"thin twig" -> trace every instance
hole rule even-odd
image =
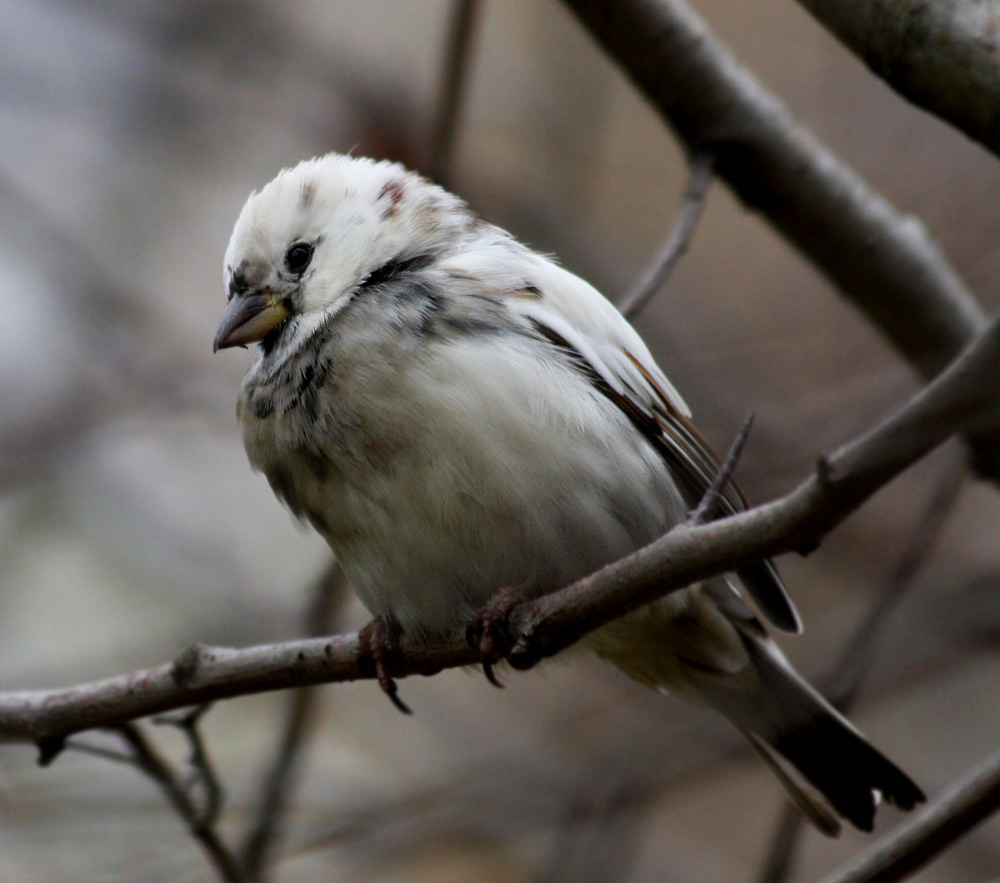
[[[189,779],[185,783],[185,793],[189,795],[195,786],[200,786],[205,795],[200,807],[191,799],[192,810],[196,813],[199,826],[208,827],[213,826],[217,821],[223,805],[223,789],[212,764],[198,725],[202,716],[210,710],[211,704],[207,703],[186,711],[179,715],[166,715],[154,717],[153,722],[157,724],[174,726],[182,732],[187,740],[190,748],[189,764],[191,771]]]
[[[688,247],[706,201],[707,194],[712,181],[716,157],[711,151],[701,150],[694,153],[690,161],[690,175],[678,215],[659,252],[633,290],[622,298],[619,309],[626,317],[633,320],[663,286]]]
[[[755,415],[750,411],[739,430],[713,480],[695,509],[690,513],[685,523],[691,527],[706,523],[717,517],[724,492],[732,479],[753,425]]]
[[[315,688],[303,688],[290,693],[282,732],[259,792],[260,798],[255,816],[252,820],[239,851],[240,861],[247,883],[253,883],[262,879],[274,852],[283,835],[287,814],[306,742],[306,736],[314,719],[319,693]],[[327,568],[313,587],[305,618],[305,634],[316,637],[332,632],[337,613],[346,595],[345,579],[340,566],[333,562]]]
[[[166,798],[186,824],[192,834],[201,845],[221,878],[228,883],[242,883],[243,878],[234,858],[211,824],[207,824],[201,812],[189,797],[185,788],[169,765],[159,754],[137,725],[130,723],[122,723],[115,728],[132,751],[136,766],[159,785]]]
[[[955,457],[938,481],[918,523],[885,586],[878,594],[875,602],[844,649],[837,665],[829,677],[830,686],[827,691],[835,705],[845,713],[851,709],[867,677],[874,668],[874,658],[877,646],[891,615],[915,583],[915,579],[925,564],[954,508],[968,472],[968,465],[963,457]]]
[[[1000,755],[996,755],[954,785],[909,824],[905,825],[844,868],[827,877],[822,883],[892,883],[907,878],[1000,809]]]
[[[447,185],[456,140],[458,117],[468,77],[470,51],[478,6],[478,0],[453,0],[446,51],[443,68],[439,102],[433,126],[428,159],[426,168],[430,177],[437,182]]]

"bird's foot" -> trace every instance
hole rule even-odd
[[[392,676],[392,672],[402,670],[404,659],[399,643],[401,632],[400,625],[396,620],[378,615],[359,632],[358,664],[360,669],[369,676],[374,676],[383,691],[398,710],[405,714],[412,714],[412,710],[399,697],[396,683]]]
[[[510,652],[512,645],[509,623],[509,617],[514,608],[539,596],[544,592],[536,587],[514,586],[501,588],[484,606],[477,611],[466,630],[466,640],[472,649],[478,651],[485,676],[490,683],[499,688],[504,686],[497,678],[494,669],[496,664],[507,657]]]

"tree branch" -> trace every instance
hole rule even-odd
[[[509,622],[515,642],[510,663],[523,669],[568,646],[601,625],[663,595],[710,576],[737,569],[753,561],[791,551],[806,552],[815,548],[826,534],[892,478],[955,432],[997,420],[996,376],[1000,376],[1000,320],[996,320],[945,372],[880,425],[821,460],[814,474],[782,499],[705,525],[684,524],[639,551],[567,587],[514,608]],[[237,649],[194,645],[169,664],[68,689],[0,693],[0,739],[37,742],[45,762],[58,754],[66,737],[82,730],[110,725],[175,708],[262,691],[372,677],[358,662],[358,634]],[[434,642],[412,642],[404,637],[400,645],[405,664],[393,676],[427,674],[480,661],[462,637]]]
[[[693,154],[709,149],[717,155],[716,171],[743,202],[760,213],[840,288],[925,379],[933,376],[987,324],[986,316],[918,219],[902,215],[792,117],[787,108],[750,73],[682,0],[564,0],[593,36],[621,66]],[[972,438],[976,469],[995,479],[1000,478],[1000,426],[988,426]]]
[[[270,860],[283,835],[289,807],[309,728],[316,716],[318,694],[315,689],[299,689],[289,693],[286,716],[278,743],[259,790],[260,800],[239,850],[239,864],[247,883],[264,880]],[[315,637],[330,634],[338,610],[346,596],[346,580],[340,567],[335,562],[329,565],[313,587],[307,611],[304,635]]]
[[[868,0],[798,0],[801,4],[879,76],[906,99],[942,118],[996,154],[1000,154],[1000,43],[996,40],[1000,26],[1000,8],[995,3],[964,0],[895,0],[891,3],[872,3]]]
[[[241,875],[232,855],[220,839],[211,820],[205,817],[188,795],[183,785],[168,764],[158,753],[136,725],[125,722],[115,728],[132,751],[132,760],[138,768],[158,784],[168,801],[187,825],[194,838],[199,842],[221,878],[228,883],[240,883]]]
[[[448,186],[462,100],[468,78],[469,58],[478,12],[478,0],[452,0],[451,18],[443,66],[439,101],[432,129],[427,162],[427,176],[443,185]]]
[[[694,154],[690,162],[690,177],[676,221],[667,236],[660,251],[636,286],[620,300],[619,309],[628,319],[633,319],[664,284],[680,259],[686,251],[702,211],[712,181],[715,156],[710,152],[705,151]]]
[[[589,632],[666,593],[713,574],[734,571],[754,561],[792,551],[804,554],[816,548],[824,536],[886,483],[955,432],[995,421],[1000,408],[995,381],[1000,371],[1000,322],[998,318],[945,372],[880,425],[819,461],[816,472],[784,498],[703,526],[682,525],[637,552],[569,586],[516,609],[510,625],[523,635],[511,650],[511,664],[523,668],[574,643]]]

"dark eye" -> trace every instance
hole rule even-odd
[[[310,263],[313,253],[313,247],[307,243],[297,242],[290,246],[285,255],[285,263],[288,270],[297,275],[301,275],[306,270]]]

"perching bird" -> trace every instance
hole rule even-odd
[[[719,470],[716,459],[689,420],[689,410],[624,317],[591,285],[474,215],[460,199],[396,164],[333,154],[288,169],[245,203],[224,258],[229,302],[218,328],[215,349],[259,343],[239,396],[238,413],[251,466],[265,474],[276,494],[325,538],[369,612],[413,637],[454,636],[505,587],[538,592],[565,585],[653,541],[685,518]],[[639,682],[717,710],[737,726],[776,772],[796,803],[824,833],[836,834],[840,817],[871,831],[879,795],[906,811],[925,798],[919,789],[796,674],[737,591],[740,582],[761,612],[779,629],[796,633],[800,622],[774,567],[765,562],[669,595],[592,633],[589,648]],[[730,485],[722,504],[727,513],[746,507],[741,493]]]

